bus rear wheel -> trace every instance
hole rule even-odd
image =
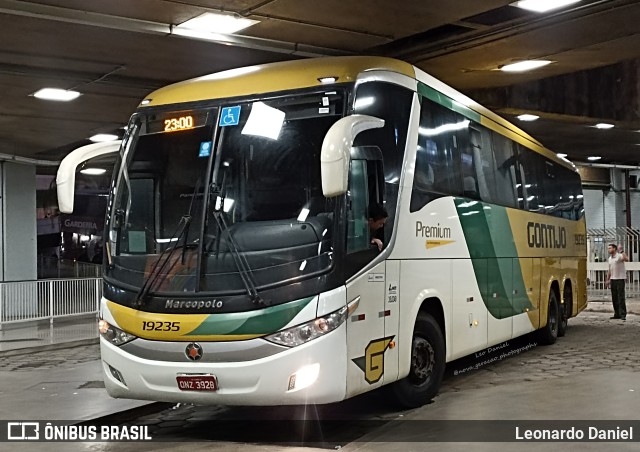
[[[404,408],[415,408],[426,404],[438,393],[445,369],[445,345],[443,335],[439,325],[431,315],[420,312],[416,320],[413,336],[411,356],[411,364],[408,376],[403,379],[392,384],[389,390],[395,403]]]
[[[556,294],[553,290],[550,292],[547,313],[547,319],[546,326],[538,331],[538,338],[541,344],[546,345],[550,345],[555,343],[558,337],[558,330],[561,317]]]

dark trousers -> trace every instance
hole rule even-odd
[[[625,279],[611,279],[610,282],[614,312],[614,316],[623,318],[626,317],[625,287]]]

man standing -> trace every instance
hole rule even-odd
[[[614,310],[614,316],[610,319],[617,319],[626,320],[625,284],[626,277],[625,262],[629,259],[624,253],[621,246],[619,250],[616,244],[609,244],[608,251],[610,255],[608,259],[609,269],[607,279],[605,286],[611,284],[612,301]]]

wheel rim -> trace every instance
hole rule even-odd
[[[429,381],[435,365],[435,352],[430,342],[423,338],[419,337],[414,337],[413,344],[410,376],[410,380],[413,385],[420,386],[425,384]]]

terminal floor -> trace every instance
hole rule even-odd
[[[70,347],[83,344],[98,343],[98,336],[96,316],[86,316],[81,318],[63,319],[57,319],[52,323],[45,321],[30,323],[5,324],[0,331],[0,356],[12,354],[17,350],[24,350],[41,351],[63,347]]]

